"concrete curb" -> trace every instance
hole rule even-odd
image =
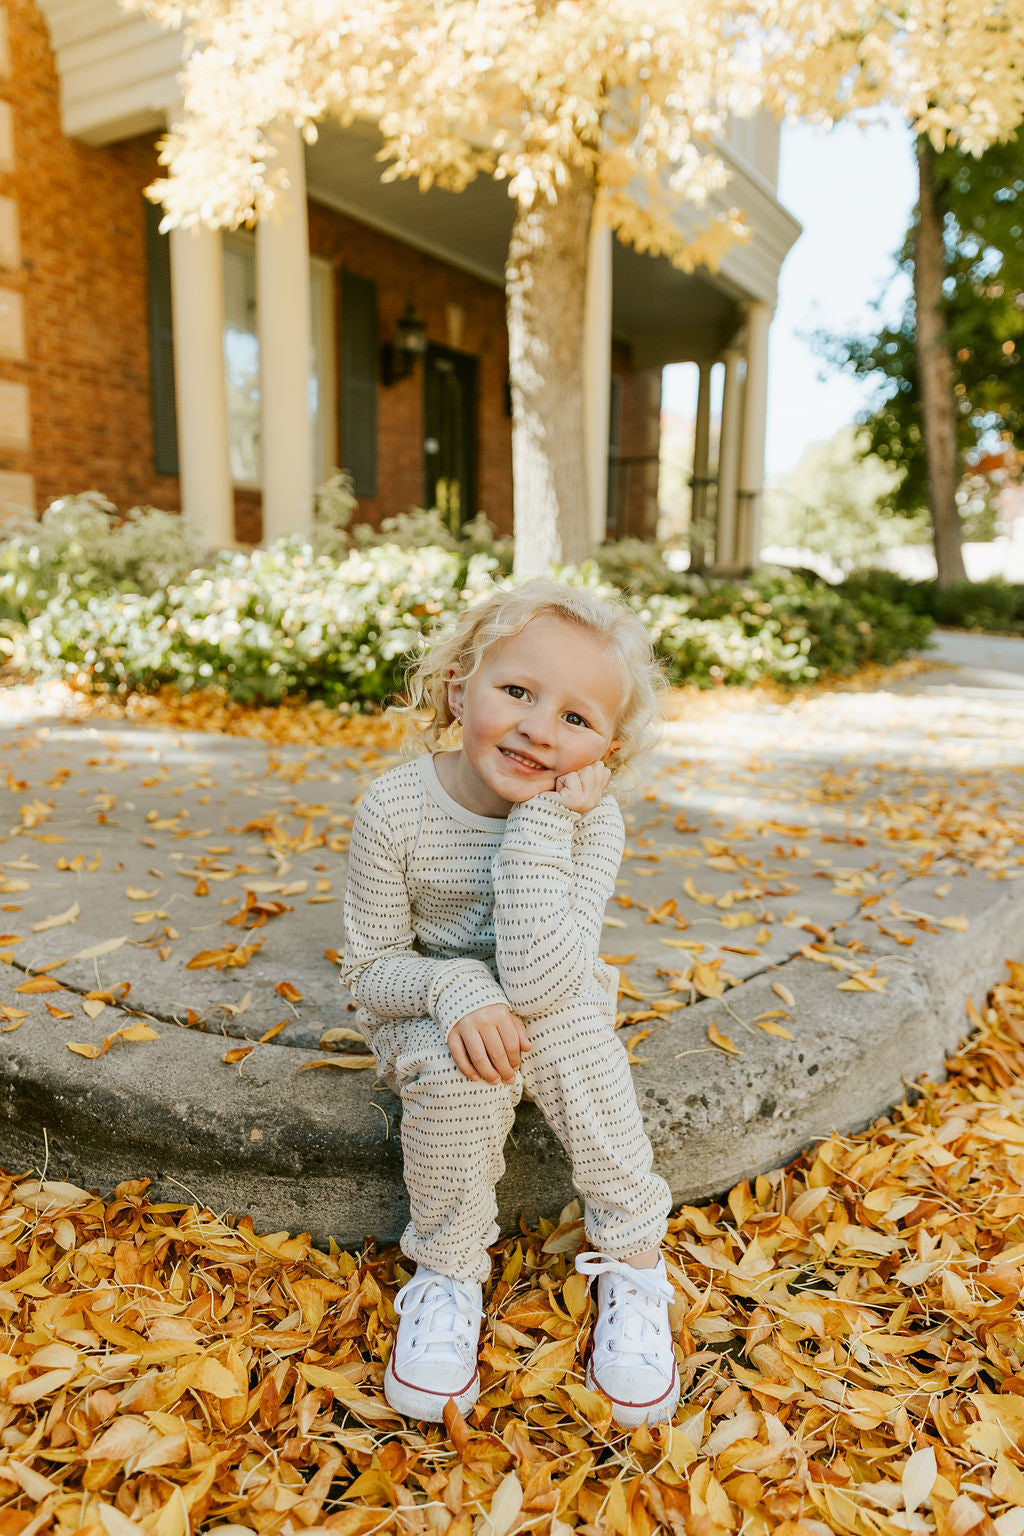
[[[150,1177],[154,1200],[196,1200],[221,1213],[250,1212],[258,1228],[309,1232],[316,1243],[359,1247],[370,1233],[382,1242],[397,1239],[408,1217],[401,1175],[400,1103],[382,1086],[368,1092],[368,1073],[331,1069],[297,1070],[322,1053],[271,1044],[257,1047],[240,1065],[230,1095],[223,1088],[225,1039],[168,1025],[146,1049],[147,1084],[140,1094],[138,1057],[115,1048],[95,1062],[53,1048],[81,1036],[81,1022],[27,1020],[8,1039],[0,1098],[0,1158],[11,1171],[43,1170],[105,1192],[124,1177]],[[921,1073],[940,1078],[947,1053],[970,1031],[964,1008],[969,996],[979,1008],[1007,958],[1018,958],[1024,926],[1024,883],[973,874],[957,879],[957,906],[969,918],[969,931],[915,932],[912,948],[883,937],[866,916],[845,923],[843,941],[870,940],[866,963],[887,978],[885,993],[838,991],[838,971],[800,956],[753,976],[720,999],[703,1001],[667,1018],[637,1047],[636,1086],[659,1172],[668,1180],[677,1204],[717,1194],[743,1178],[781,1165],[818,1136],[858,1130],[898,1102]],[[522,1105],[506,1151],[507,1173],[498,1188],[502,1230],[516,1230],[521,1213],[552,1214],[573,1196],[568,1161],[534,1105]],[[796,999],[789,1042],[739,1024],[781,1004],[771,982],[784,982]],[[898,887],[902,907],[930,909],[935,874]],[[713,1019],[742,1051],[734,1057],[708,1044],[706,1029]]]

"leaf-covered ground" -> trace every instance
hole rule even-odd
[[[0,1536],[86,1531],[89,1536],[185,1536],[185,1532],[446,1532],[453,1536],[500,1536],[517,1531],[615,1536],[938,1532],[938,1536],[1020,1536],[1024,1529],[1024,1334],[1020,1306],[1024,1243],[1024,964],[1012,964],[942,1084],[922,1083],[912,1101],[859,1135],[820,1142],[784,1170],[735,1187],[724,1203],[680,1209],[671,1220],[667,1257],[679,1298],[674,1315],[685,1393],[674,1425],[626,1434],[612,1430],[605,1401],[583,1387],[579,1353],[590,1319],[588,1295],[571,1262],[584,1234],[575,1208],[496,1247],[482,1355],[483,1396],[471,1415],[425,1431],[390,1412],[380,1390],[394,1323],[393,1296],[408,1274],[398,1249],[321,1253],[302,1235],[256,1234],[246,1219],[233,1229],[206,1208],[147,1201],[144,1181],[123,1183],[106,1201],[68,1184],[13,1171],[0,1177]]]
[[[125,697],[75,688],[63,683],[47,683],[31,690],[36,707],[40,698],[48,699],[59,712],[83,719],[107,719],[209,731],[278,743],[394,746],[397,738],[390,715],[380,713],[344,714],[317,700],[287,699],[269,706],[233,701],[221,687],[183,693],[171,686],[148,693],[130,693]],[[752,700],[789,701],[828,692],[864,692],[933,670],[937,664],[926,657],[916,657],[885,667],[868,663],[846,678],[827,678],[795,691],[767,681],[748,688],[724,689],[705,692],[695,688],[672,688],[665,701],[668,716],[748,709]],[[20,679],[0,672],[0,686],[17,687]]]

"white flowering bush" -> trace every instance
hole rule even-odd
[[[375,705],[401,689],[405,663],[427,627],[485,590],[497,563],[483,554],[470,557],[431,547],[408,551],[391,544],[352,552],[339,562],[292,538],[252,552],[222,552],[210,565],[160,593],[60,594],[29,622],[19,645],[21,666],[37,675],[88,679],[92,685],[112,689],[150,689],[170,682],[187,691],[217,682],[242,701],[275,701],[287,695],[314,695],[336,705]]]
[[[40,523],[20,528],[0,551],[0,592],[6,603],[8,647],[21,671],[124,693],[172,684],[185,692],[217,683],[242,702],[269,702],[296,695],[320,698],[346,711],[377,707],[402,690],[407,663],[428,631],[495,583],[511,581],[509,541],[494,541],[486,524],[477,522],[467,539],[441,538],[436,514],[415,512],[376,533],[349,532],[349,488],[341,477],[330,491],[336,500],[308,541],[294,534],[263,548],[204,556],[187,527],[174,515],[139,511],[117,526],[111,506],[92,494],[53,506]],[[926,643],[931,620],[871,590],[837,587],[803,574],[767,570],[743,582],[720,583],[668,569],[656,547],[626,543],[604,547],[593,562],[557,573],[564,579],[622,595],[646,622],[670,680],[707,687],[770,680],[797,686],[828,673],[848,673],[866,660],[888,662]]]
[[[37,520],[29,514],[4,522],[0,551],[0,618],[25,622],[56,596],[105,592],[113,588],[149,593],[156,592],[186,575],[207,557],[204,543],[191,524],[177,514],[148,507],[134,507],[120,520],[116,507],[95,491],[55,500]]]
[[[511,572],[514,545],[512,539],[498,536],[485,514],[481,513],[461,526],[457,537],[439,509],[411,508],[409,512],[384,519],[378,529],[366,524],[356,525],[352,531],[352,541],[356,547],[366,548],[377,544],[392,543],[407,548],[433,547],[465,553],[483,553],[494,557],[504,571]]]

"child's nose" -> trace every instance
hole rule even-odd
[[[537,744],[548,744],[554,739],[555,719],[551,712],[535,706],[526,713],[520,723],[520,730],[533,742]]]

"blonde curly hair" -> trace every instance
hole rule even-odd
[[[613,732],[621,744],[608,761],[616,789],[635,781],[636,764],[654,747],[659,735],[658,697],[666,685],[647,630],[637,615],[620,600],[541,576],[512,588],[498,588],[462,611],[454,624],[427,637],[422,655],[411,660],[406,681],[408,703],[392,706],[392,712],[405,718],[408,747],[450,748],[458,743],[458,724],[449,708],[447,684],[452,672],[471,677],[491,647],[522,632],[530,622],[540,618],[555,618],[588,631],[604,642],[609,653],[620,662],[629,687]]]

